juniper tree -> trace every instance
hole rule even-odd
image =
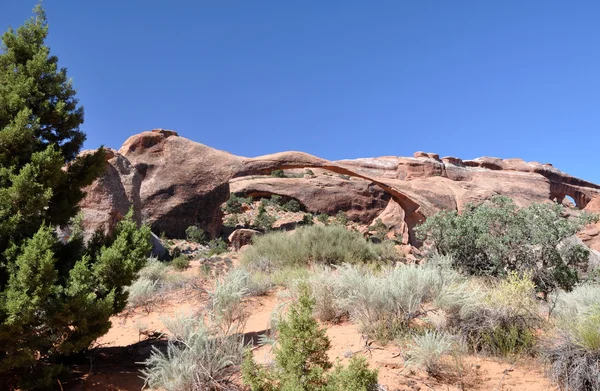
[[[21,387],[45,386],[39,382],[50,381],[57,371],[57,357],[87,348],[93,340],[106,332],[110,326],[109,316],[123,309],[126,298],[124,289],[142,265],[149,250],[148,228],[139,229],[130,216],[119,224],[117,236],[95,247],[85,248],[81,234],[65,244],[57,240],[54,227],[67,225],[77,212],[77,205],[84,195],[82,188],[90,184],[104,170],[105,162],[103,150],[78,156],[86,136],[79,128],[83,122],[83,110],[75,96],[75,90],[65,68],[59,68],[57,58],[44,43],[49,31],[44,10],[39,4],[34,10],[34,16],[16,30],[11,28],[3,34],[0,58],[0,389],[9,388],[11,382],[21,379]]]

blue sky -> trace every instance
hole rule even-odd
[[[118,148],[129,135],[157,127],[174,129],[187,138],[240,155],[252,156],[285,150],[300,150],[331,159],[392,155],[407,156],[418,150],[467,158],[482,156],[519,157],[529,161],[549,162],[567,173],[600,183],[598,156],[600,113],[600,3],[589,1],[355,1],[241,1],[115,1],[45,0],[51,31],[47,42],[74,81],[86,114],[87,149],[103,145]],[[0,28],[16,27],[29,17],[35,1],[4,0],[0,1]]]

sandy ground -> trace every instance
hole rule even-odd
[[[404,368],[400,347],[393,344],[383,347],[372,344],[369,351],[364,349],[365,341],[355,325],[347,321],[337,325],[327,325],[327,334],[331,341],[330,358],[334,361],[338,359],[345,363],[352,355],[365,354],[371,367],[379,369],[379,381],[388,391],[403,390],[420,391],[431,390],[457,390],[538,391],[559,390],[544,377],[542,364],[534,360],[523,360],[515,363],[477,356],[464,357],[464,369],[462,377],[447,376],[443,379],[432,379],[423,372]],[[136,358],[148,354],[152,344],[161,343],[151,339],[166,331],[161,319],[201,310],[206,296],[193,289],[186,289],[170,293],[150,311],[138,309],[111,318],[113,325],[111,331],[96,342],[102,349],[95,365],[78,368],[82,375],[79,380],[65,386],[65,390],[139,390],[144,386],[139,371],[143,366],[135,362]],[[280,300],[275,291],[266,296],[249,298],[244,301],[250,315],[245,328],[246,333],[261,334],[268,330],[271,313]],[[257,362],[268,362],[271,358],[270,347],[264,346],[253,350]],[[198,275],[198,265],[194,264],[185,274]],[[144,333],[140,333],[140,324],[145,327]]]

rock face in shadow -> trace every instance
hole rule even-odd
[[[456,157],[440,157],[435,153],[416,152],[413,157],[385,157],[331,161],[300,152],[284,152],[252,158],[239,157],[178,136],[175,132],[159,129],[131,136],[113,157],[122,163],[109,163],[105,176],[91,186],[81,207],[87,208],[86,225],[99,226],[116,220],[131,205],[158,235],[163,232],[172,237],[183,237],[188,225],[199,225],[213,237],[219,234],[221,227],[221,204],[227,200],[231,191],[259,196],[276,194],[296,199],[312,212],[332,214],[344,209],[355,219],[366,222],[379,218],[408,244],[418,244],[413,228],[428,216],[445,209],[462,211],[467,203],[480,203],[495,195],[504,195],[513,198],[518,205],[523,206],[536,202],[562,202],[566,196],[572,197],[579,209],[600,212],[600,186],[565,174],[550,165],[516,159],[480,158],[466,161]],[[308,169],[325,170],[339,175],[310,175],[292,178],[274,178],[266,175],[278,169]],[[600,245],[593,231],[581,239],[600,251]],[[104,207],[93,206],[103,202]]]
[[[204,229],[213,237],[219,234],[221,226],[221,212],[219,206],[229,198],[229,180],[238,169],[240,158],[225,152],[214,149],[178,136],[176,132],[160,129],[131,136],[118,151],[131,162],[140,174],[142,181],[140,192],[142,208],[142,218],[151,225],[153,231],[159,234],[163,232],[172,237],[183,237],[188,226],[197,225]]]
[[[306,211],[315,214],[325,213],[333,216],[339,211],[344,211],[351,220],[369,224],[387,205],[390,198],[388,193],[370,181],[356,178],[345,179],[337,175],[326,175],[317,171],[318,175],[299,178],[277,178],[262,176],[243,177],[232,179],[230,183],[230,189],[232,193],[255,197],[262,197],[274,195],[279,195],[296,200],[303,205]]]
[[[128,212],[131,207],[134,212],[134,221],[141,223],[141,216],[142,204],[140,198],[141,177],[138,172],[126,158],[113,149],[105,148],[106,162],[106,169],[103,175],[97,179],[89,186],[84,189],[86,196],[79,204],[83,217],[84,229],[87,240],[95,231],[101,231],[107,234],[112,233],[116,225]]]

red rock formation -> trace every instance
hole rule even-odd
[[[142,205],[140,199],[141,178],[138,172],[126,158],[110,148],[105,148],[106,163],[106,172],[89,186],[83,189],[87,195],[80,203],[84,226],[87,238],[97,230],[110,234],[115,227],[117,222],[123,218],[132,207],[134,211],[134,219],[140,224]]]
[[[188,226],[198,224],[214,237],[219,233],[221,226],[221,212],[219,207],[229,196],[229,180],[239,169],[240,158],[225,152],[214,149],[178,136],[176,132],[159,129],[151,132],[146,132],[130,137],[118,151],[132,163],[141,175],[142,181],[140,192],[143,219],[150,224],[154,232],[159,234],[164,232],[173,237],[183,237]]]
[[[521,207],[534,202],[562,202],[565,196],[571,196],[579,208],[591,211],[600,211],[600,186],[565,174],[550,165],[513,159],[504,159],[486,157],[470,160],[462,160],[455,157],[440,158],[437,154],[418,152],[412,157],[387,157],[334,161],[329,161],[301,152],[285,152],[253,158],[238,157],[180,137],[175,132],[162,130],[146,132],[130,137],[118,152],[138,170],[141,179],[140,196],[142,214],[156,232],[165,232],[171,236],[182,236],[188,225],[198,224],[213,235],[218,234],[221,224],[220,204],[228,198],[231,185],[236,191],[277,194],[295,198],[316,211],[328,212],[355,202],[356,209],[367,208],[369,204],[367,190],[372,193],[374,213],[361,212],[361,218],[379,215],[384,223],[406,238],[406,242],[416,244],[413,228],[426,217],[443,209],[462,210],[467,203],[481,202],[497,194],[509,196]],[[278,179],[274,178],[252,179],[247,176],[269,174],[274,169],[318,168],[360,179],[343,181],[338,177]],[[110,196],[113,191],[101,188],[97,191],[93,189],[83,204],[90,206],[90,200]],[[344,205],[340,197],[350,198]],[[382,190],[371,191],[375,186]],[[587,235],[590,239],[599,235]]]

